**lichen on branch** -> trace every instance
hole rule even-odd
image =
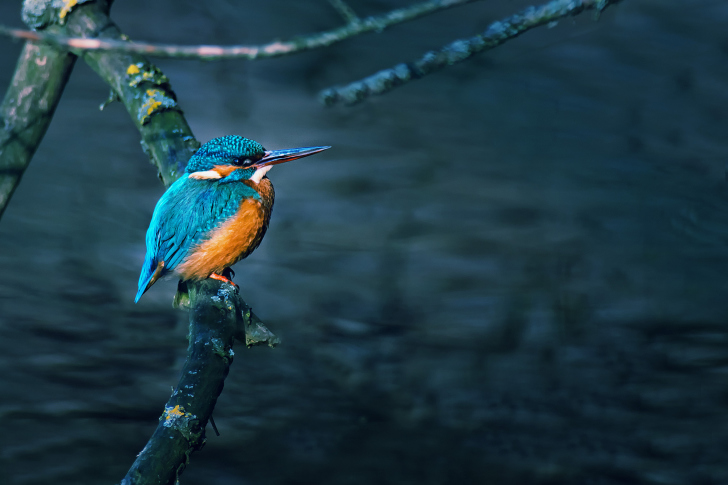
[[[111,88],[116,98],[125,106],[141,135],[141,147],[157,168],[160,178],[167,187],[184,173],[185,164],[200,145],[194,137],[178,105],[176,96],[167,77],[146,58],[138,54],[122,52],[88,51],[82,49],[72,48]],[[108,4],[102,0],[77,6],[69,16],[64,25],[50,25],[47,30],[53,35],[69,36],[89,40],[111,40],[123,43],[127,42],[119,29],[108,17]]]
[[[77,6],[95,0],[23,0],[22,19],[27,26],[33,29],[42,29],[47,27],[52,24],[56,24],[63,25],[68,17],[69,13]]]
[[[204,281],[186,284],[190,295],[189,322],[189,342],[186,360],[177,385],[165,406],[160,422],[151,438],[139,455],[123,480],[121,485],[173,484],[188,464],[190,454],[204,445],[206,427],[221,391],[233,359],[233,343],[238,326],[239,316],[247,306],[232,286],[209,279]]]

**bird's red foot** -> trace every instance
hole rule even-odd
[[[226,277],[215,273],[212,273],[209,277],[216,280],[229,284],[233,286],[237,289],[239,289],[238,285],[236,285],[233,281]]]

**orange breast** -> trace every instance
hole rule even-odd
[[[272,195],[269,200],[257,201],[250,199],[244,199],[236,215],[214,230],[208,239],[192,248],[185,260],[174,270],[184,279],[205,279],[212,273],[220,273],[225,268],[231,266],[249,255],[260,243],[268,226],[273,200]],[[272,192],[272,186],[268,180],[264,179],[270,187]]]

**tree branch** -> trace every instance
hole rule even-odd
[[[179,45],[132,42],[113,36],[104,36],[104,38],[85,38],[80,35],[50,33],[21,30],[0,26],[0,35],[29,40],[72,49],[76,52],[82,51],[114,51],[118,53],[137,54],[159,57],[212,60],[229,59],[253,60],[285,56],[318,48],[326,47],[364,33],[381,31],[393,25],[412,20],[442,10],[470,3],[478,0],[431,0],[394,10],[380,16],[371,16],[338,28],[306,36],[297,37],[289,41],[276,41],[261,45],[216,46],[212,45],[183,46]]]
[[[430,51],[417,61],[399,64],[391,68],[380,71],[364,79],[342,87],[335,87],[324,90],[319,94],[319,98],[324,104],[329,106],[340,102],[347,105],[353,105],[373,95],[383,94],[397,87],[456,63],[464,61],[477,53],[491,49],[531,29],[568,16],[574,16],[585,10],[595,10],[599,12],[622,0],[555,0],[538,7],[530,7],[510,17],[493,23],[483,33],[470,38],[457,40],[437,51]]]
[[[20,55],[15,72],[0,109],[0,218],[3,213],[44,135],[49,125],[75,63],[76,56],[51,46],[34,44],[29,42],[24,47]]]
[[[178,384],[167,403],[154,434],[139,455],[123,480],[121,485],[159,485],[174,484],[188,463],[191,453],[201,448],[205,442],[205,429],[220,394],[234,356],[233,341],[236,336],[241,336],[242,329],[256,326],[260,323],[233,286],[210,279],[188,284],[191,303],[188,354]],[[251,345],[263,343],[274,346],[276,338],[261,325],[270,336],[266,339],[255,340]]]
[[[143,56],[134,53],[120,52],[89,51],[75,48],[71,50],[80,56],[96,73],[110,85],[113,92],[126,108],[141,135],[142,148],[159,170],[160,178],[167,187],[184,173],[186,162],[201,145],[194,137],[177,103],[175,95],[166,76]],[[91,41],[95,40],[127,43],[119,29],[108,16],[108,6],[102,1],[80,5],[75,8],[64,25],[48,27],[55,35],[81,37]]]
[[[237,321],[234,335],[236,340],[245,343],[247,347],[266,345],[273,348],[280,344],[280,339],[272,333],[246,303],[238,296],[238,307],[242,309],[240,316]],[[174,307],[184,310],[190,310],[190,294],[187,282],[179,282],[178,289],[173,304]]]

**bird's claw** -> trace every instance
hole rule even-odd
[[[226,277],[215,273],[210,274],[210,278],[226,283],[233,286],[237,289],[239,289],[239,286],[234,283],[233,281]]]

